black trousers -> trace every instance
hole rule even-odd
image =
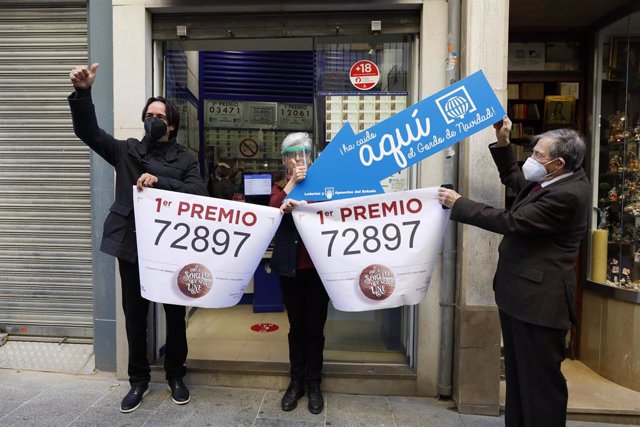
[[[565,427],[568,395],[566,380],[561,371],[561,363],[565,358],[565,344],[566,330],[535,325],[518,320],[500,311],[500,318],[504,347],[506,387],[505,427],[524,426]]]
[[[296,380],[308,383],[321,381],[321,373],[323,364],[324,336],[324,326],[326,321],[329,298],[317,272],[315,269],[298,270],[295,277],[288,277],[280,276],[280,282],[283,293],[283,297],[290,325],[290,330],[288,335],[289,353],[292,380]]]
[[[150,380],[150,367],[147,355],[147,315],[150,302],[142,297],[140,289],[139,267],[138,262],[132,263],[118,258],[122,289],[122,302],[125,320],[129,354],[128,361],[128,369],[129,381],[131,385],[147,385]],[[186,374],[187,341],[186,337],[185,312],[185,306],[163,304],[166,317],[166,341],[164,367],[167,380],[181,378]]]

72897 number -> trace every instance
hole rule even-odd
[[[182,230],[181,234],[171,242],[170,248],[182,250],[188,250],[190,246],[194,251],[202,253],[210,249],[215,255],[224,255],[233,245],[231,243],[236,244],[233,256],[237,257],[241,249],[251,234],[242,232],[234,231],[231,235],[226,229],[218,229],[212,232],[205,226],[198,226],[193,229],[193,235],[191,235],[191,227],[185,223],[177,223],[173,226],[173,230]],[[155,223],[163,224],[162,228],[159,232],[155,240],[154,245],[158,247],[165,232],[172,225],[171,221],[155,219]],[[235,236],[239,236],[239,242],[236,242]],[[208,238],[211,237],[211,244]]]
[[[375,253],[383,247],[390,251],[396,251],[402,244],[402,231],[399,226],[394,223],[388,223],[382,227],[381,233],[376,226],[367,226],[362,229],[362,244],[358,245],[360,238],[360,234],[358,230],[354,228],[347,228],[342,231],[341,236],[349,240],[344,249],[342,255],[356,255],[361,253],[360,247],[365,251],[371,253]],[[415,221],[408,221],[402,222],[402,227],[409,227],[410,231],[409,240],[409,248],[413,248],[415,234],[420,224],[419,220]],[[321,232],[321,234],[330,236],[329,244],[327,250],[327,256],[331,257],[336,239],[340,233],[339,230],[329,230]]]

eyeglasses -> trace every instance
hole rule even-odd
[[[543,154],[539,151],[534,150],[532,154],[532,157],[536,160],[542,162],[546,161],[550,161],[553,159],[548,158]]]

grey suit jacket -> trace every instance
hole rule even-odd
[[[535,183],[525,180],[510,147],[490,149],[500,174],[501,182],[519,193],[510,210],[496,208],[461,197],[456,202],[452,210],[451,219],[505,235],[499,247],[499,259],[493,285],[497,306],[505,313],[524,322],[555,328],[566,329],[577,320],[573,307],[576,283],[575,264],[577,253],[588,226],[590,184],[584,172],[581,168],[571,175],[549,185],[534,194],[528,194]]]

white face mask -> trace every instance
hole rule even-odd
[[[542,164],[535,160],[531,156],[524,162],[522,169],[526,180],[537,182],[543,182],[547,176],[550,175],[547,171],[545,167],[548,164],[558,159],[554,159],[544,164]]]

